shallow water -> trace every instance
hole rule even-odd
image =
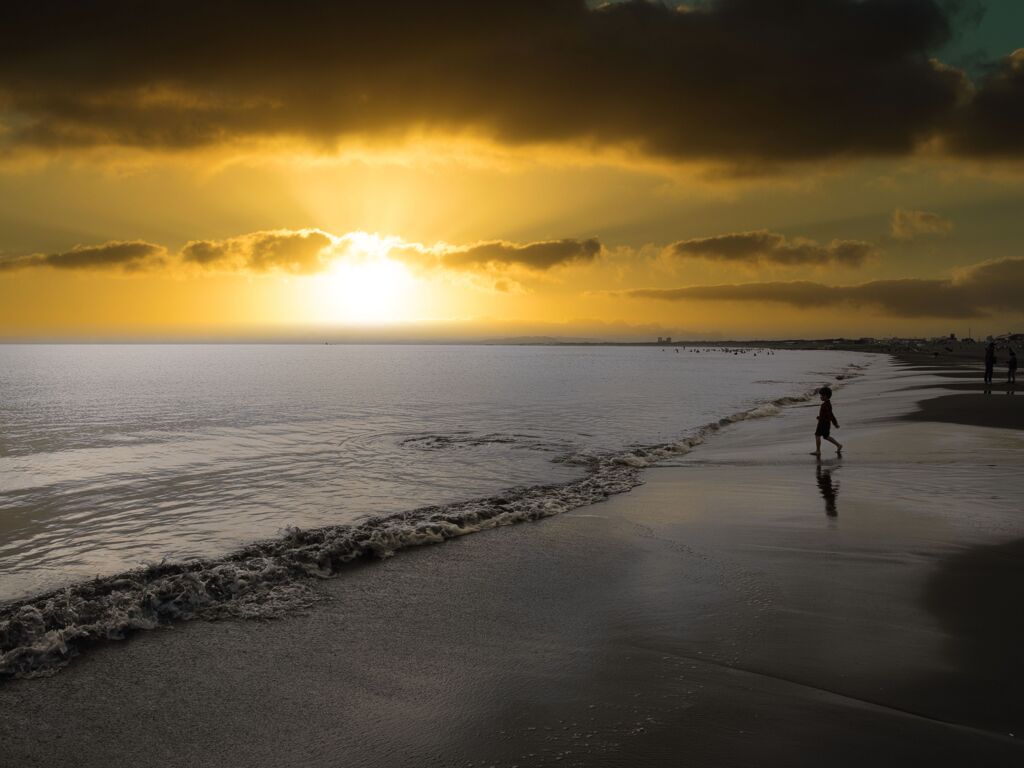
[[[851,363],[866,363],[867,356],[844,352],[726,353],[664,350],[652,347],[312,346],[29,345],[0,347],[0,600],[9,600],[96,575],[106,575],[165,558],[216,557],[253,540],[276,536],[285,528],[345,524],[427,505],[460,502],[515,487],[565,482],[585,476],[581,458],[676,441],[720,418],[822,384]]]

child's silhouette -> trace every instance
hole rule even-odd
[[[820,388],[821,405],[817,419],[817,427],[815,433],[816,450],[812,454],[820,457],[822,437],[837,447],[837,454],[841,454],[843,446],[837,441],[830,437],[830,428],[833,424],[838,429],[839,425],[832,411],[831,402],[832,390],[827,386]]]

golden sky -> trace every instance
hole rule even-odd
[[[1024,12],[1017,2],[947,4],[932,0],[723,0],[689,4],[560,0],[396,2],[355,8],[331,2],[126,4],[124,2],[11,4],[0,12],[10,43],[0,53],[0,338],[9,340],[210,339],[466,339],[529,335],[605,339],[822,337],[1001,333],[1024,328]]]

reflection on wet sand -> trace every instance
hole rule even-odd
[[[816,463],[816,478],[820,492],[825,500],[826,515],[832,518],[837,517],[836,499],[838,494],[839,484],[832,480],[832,471],[837,467],[827,468],[823,468],[820,461]]]

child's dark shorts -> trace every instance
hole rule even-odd
[[[830,426],[831,426],[829,422],[819,422],[815,432],[815,436],[824,437],[829,437],[830,433]]]

